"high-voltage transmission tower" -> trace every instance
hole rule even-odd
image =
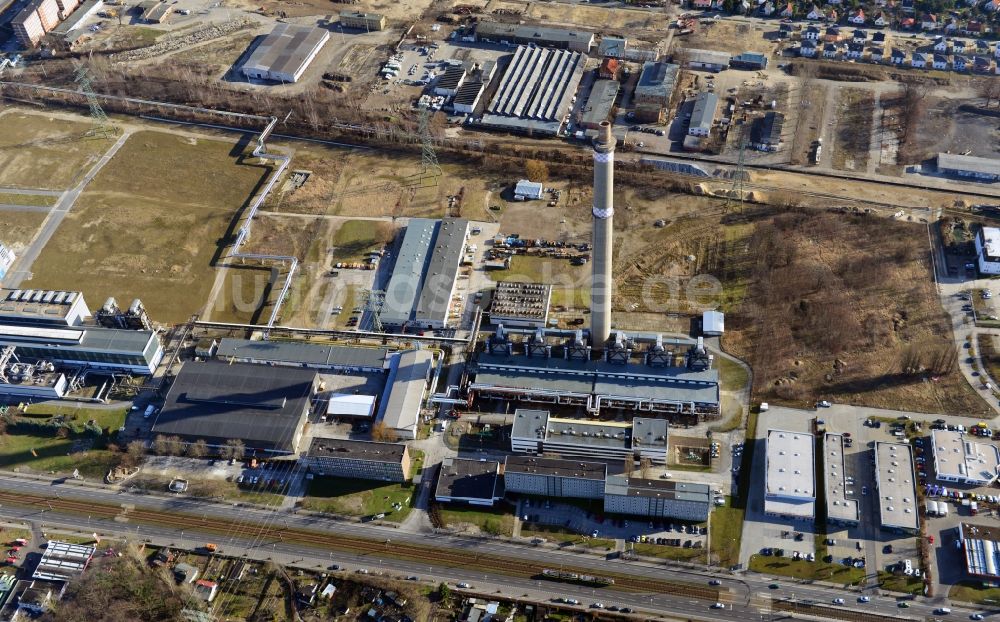
[[[381,313],[385,303],[385,291],[381,290],[363,290],[362,293],[364,300],[364,310],[369,313],[372,319],[372,329],[376,332],[383,332],[383,327],[381,319]]]
[[[93,120],[93,127],[84,135],[88,137],[108,138],[117,136],[119,131],[116,125],[112,124],[100,104],[91,84],[91,80],[87,68],[81,65],[77,68],[75,81],[86,98],[89,105],[91,116]]]
[[[421,143],[421,181],[426,180],[431,180],[433,185],[437,185],[438,181],[442,174],[429,125],[431,111],[427,108],[423,108],[420,113],[419,120],[419,132]]]
[[[744,186],[747,174],[745,167],[745,160],[748,141],[746,136],[745,124],[741,127],[738,139],[738,157],[737,166],[733,176],[733,183],[727,196],[724,208],[728,211],[733,205],[737,205],[741,212],[745,198],[744,195]]]

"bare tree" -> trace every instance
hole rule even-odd
[[[549,177],[549,170],[547,164],[541,160],[530,159],[525,162],[525,174],[530,181],[543,183],[548,181]]]
[[[129,467],[139,466],[145,461],[146,455],[146,449],[143,442],[144,441],[136,440],[131,442],[127,445],[125,453],[122,459],[123,466],[131,466]]]
[[[229,439],[226,443],[226,448],[228,451],[229,457],[238,461],[241,460],[245,457],[245,445],[243,441],[239,439]]]
[[[199,439],[195,442],[190,444],[187,448],[187,456],[194,458],[202,458],[206,456],[208,452],[208,447],[206,441],[203,439]]]
[[[372,429],[372,439],[376,441],[385,442],[394,442],[398,441],[398,435],[395,430],[389,428],[382,422],[378,422]]]
[[[169,453],[170,443],[167,437],[161,434],[156,436],[153,442],[153,451],[158,455],[168,455]]]

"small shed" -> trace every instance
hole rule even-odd
[[[370,418],[374,415],[375,400],[375,396],[371,395],[334,393],[330,395],[326,414],[330,418],[351,417]]]
[[[703,312],[702,325],[702,334],[706,336],[716,336],[724,334],[724,313],[712,310]]]
[[[522,179],[517,182],[514,191],[515,200],[538,200],[542,199],[544,188],[542,183],[538,182],[532,182],[526,179]]]

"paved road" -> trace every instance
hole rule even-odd
[[[3,282],[4,286],[12,288],[19,287],[22,282],[31,278],[31,269],[33,264],[52,237],[85,188],[101,170],[113,157],[131,135],[131,131],[127,130],[87,173],[77,186],[63,193],[43,223],[41,229],[29,245],[19,256],[14,267],[6,276]]]
[[[262,525],[270,524],[371,538],[375,542],[383,541],[429,544],[477,553],[510,556],[550,565],[579,567],[599,573],[608,572],[660,579],[669,578],[697,583],[714,578],[721,580],[727,592],[723,600],[735,607],[727,612],[726,619],[759,619],[758,606],[774,597],[828,603],[837,596],[854,600],[859,592],[822,584],[799,584],[787,579],[780,580],[778,589],[769,589],[772,579],[753,574],[737,577],[715,570],[671,564],[609,560],[596,556],[497,540],[468,538],[447,534],[409,534],[391,527],[335,520],[248,507],[237,507],[190,498],[149,495],[121,495],[105,488],[64,484],[55,486],[51,481],[24,478],[13,474],[2,474],[0,480],[5,490],[91,500],[96,503],[113,504],[128,503],[140,507],[222,518],[239,524],[228,537],[198,536],[197,543],[209,538],[226,550],[241,553],[245,550],[269,551],[320,559],[337,559],[371,566],[384,564],[402,572],[432,572],[448,578],[473,582],[482,581],[506,590],[539,587],[538,582],[489,574],[471,577],[468,572],[434,565],[433,559],[416,563],[393,559],[391,544],[386,544],[383,559],[377,545],[369,554],[354,556],[277,542],[262,542],[254,536],[260,534]],[[656,611],[691,616],[711,616],[707,602],[666,594],[630,596],[609,590],[600,590],[602,601],[629,603]],[[99,522],[88,517],[85,528],[80,517],[60,516],[53,512],[5,506],[0,509],[0,516],[10,519],[44,520],[90,531],[98,528],[109,533],[133,530],[115,521]],[[191,529],[134,525],[136,532],[143,537],[184,538],[193,536]],[[898,613],[894,598],[873,595],[871,603],[863,605],[865,610],[893,615]],[[919,618],[930,614],[942,602],[917,599],[905,613],[907,617]],[[561,587],[548,589],[549,593],[568,594],[589,593],[589,588]],[[957,616],[968,615],[969,611],[953,607]],[[604,594],[617,594],[614,601]]]

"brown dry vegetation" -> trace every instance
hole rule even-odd
[[[728,318],[724,347],[753,365],[756,399],[803,404],[821,398],[867,406],[965,414],[984,411],[984,404],[956,370],[957,359],[946,314],[940,307],[934,290],[922,228],[904,223],[842,214],[793,211],[777,214],[761,214],[747,243],[742,269],[750,284],[747,297]]]

